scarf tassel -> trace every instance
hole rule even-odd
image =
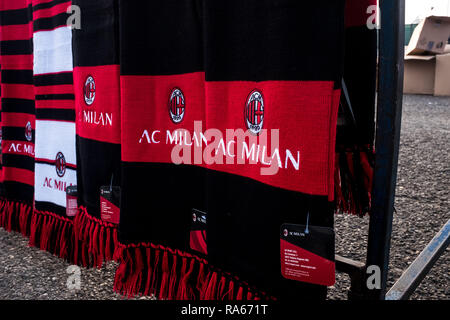
[[[64,217],[48,212],[42,212],[34,210],[31,215],[30,222],[30,228],[29,245],[48,252],[65,260],[70,263],[76,264],[77,248],[75,244],[75,234],[72,221]]]
[[[116,271],[114,282],[114,291],[125,297],[147,296],[154,295],[161,300],[253,300],[269,297],[261,292],[256,294],[248,289],[248,285],[227,274],[211,269],[206,261],[186,253],[150,244],[128,245],[119,244],[115,252],[118,259],[119,265]],[[235,288],[239,288],[236,295]]]
[[[84,247],[82,255],[83,264],[101,269],[104,263],[113,260],[118,261],[119,257],[115,252],[118,243],[117,232],[117,226],[113,224],[105,222],[88,214],[87,209],[82,206],[74,219],[74,225],[76,237]]]
[[[336,212],[354,214],[354,215],[363,216],[369,213],[371,206],[371,198],[373,175],[374,151],[367,147],[365,148],[357,148],[342,150],[336,153],[335,170],[334,175]]]
[[[32,210],[31,205],[25,203],[12,201],[4,199],[0,199],[0,227],[4,228],[7,232],[17,232],[21,233],[24,237],[29,237],[30,233],[31,221],[31,214]]]

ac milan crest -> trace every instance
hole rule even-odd
[[[249,95],[246,103],[245,110],[245,120],[247,127],[252,134],[258,135],[262,129],[263,125],[264,117],[264,101],[262,93],[257,90],[253,90]]]
[[[59,177],[63,177],[65,175],[66,169],[66,163],[65,158],[62,152],[58,152],[56,156],[55,162],[56,172]]]
[[[88,76],[88,77],[86,80],[84,87],[84,95],[85,103],[89,106],[93,104],[94,103],[95,97],[96,87],[95,82],[92,76]]]
[[[26,140],[30,142],[32,139],[32,129],[31,124],[32,123],[28,122],[25,127],[25,136]]]
[[[288,230],[286,229],[284,229],[283,232],[284,237],[287,237],[288,235]]]
[[[195,213],[193,213],[192,216],[193,222],[196,222],[197,221],[197,217]]]
[[[183,119],[185,114],[185,99],[183,94],[181,90],[177,88],[175,88],[172,92],[169,99],[169,105],[168,103],[170,118],[171,116],[172,121],[176,124],[180,123]]]

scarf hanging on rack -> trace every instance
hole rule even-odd
[[[77,244],[74,237],[73,218],[66,216],[66,188],[76,184],[75,122],[72,52],[71,38],[72,34],[71,27],[67,25],[69,15],[67,11],[72,1],[53,1],[32,0],[33,7],[34,83],[36,106],[35,195],[35,206],[31,226],[30,245],[38,247],[73,263],[77,263],[78,255]]]
[[[73,30],[74,73],[75,97],[77,116],[77,155],[78,171],[77,188],[80,210],[74,220],[77,237],[89,247],[90,260],[94,266],[101,267],[104,261],[112,260],[117,242],[117,224],[113,221],[102,219],[100,204],[100,190],[101,186],[120,185],[120,100],[119,57],[118,0],[74,0],[73,4],[79,6],[83,15],[81,28]]]
[[[224,163],[208,165],[206,223],[207,258],[210,264],[248,281],[249,286],[242,291],[238,290],[222,271],[212,272],[210,281],[216,283],[216,290],[209,290],[204,294],[211,299],[265,298],[256,289],[279,299],[326,299],[326,287],[289,280],[282,276],[280,261],[280,229],[283,224],[307,225],[308,215],[310,225],[333,228],[334,158],[336,122],[341,80],[343,28],[343,1],[244,1],[232,0],[224,2],[205,2],[206,102],[207,128],[215,128],[223,132],[229,129],[248,131],[249,142],[226,143]],[[239,164],[243,158],[246,164]]]
[[[348,101],[343,94],[337,132],[336,165],[335,177],[336,211],[354,214],[362,216],[370,212],[374,161],[375,106],[377,49],[376,10],[377,0],[346,0],[345,58],[344,81],[348,91]]]
[[[1,74],[2,136],[2,177],[3,187],[0,203],[0,226],[9,231],[19,231],[25,236],[29,236],[34,189],[34,154],[35,132],[35,107],[33,85],[33,56],[31,0],[2,0],[0,4],[0,63],[2,67]]]
[[[196,120],[204,123],[204,80],[201,18],[199,12],[200,1],[188,0],[143,2],[138,6],[128,1],[120,1],[121,95],[122,119],[122,191],[118,257],[120,264],[116,272],[114,290],[126,296],[155,294],[160,299],[196,298],[200,294],[196,287],[197,279],[204,281],[207,271],[206,261],[187,252],[189,245],[189,231],[192,208],[204,209],[204,169],[196,166],[174,164],[171,160],[171,149],[179,140],[175,131],[181,127],[192,132]]]
[[[115,291],[128,296],[153,294],[162,299],[213,299],[250,300],[297,297],[325,297],[327,287],[300,283],[282,278],[280,270],[280,228],[283,223],[305,223],[308,211],[314,226],[333,227],[334,173],[335,132],[341,81],[344,1],[320,1],[306,4],[298,1],[282,1],[278,3],[255,1],[238,1],[214,2],[185,0],[135,6],[124,1],[120,1],[122,134],[122,209],[119,230],[119,266],[116,272]],[[279,130],[279,148],[270,155],[257,145],[237,146],[238,142],[209,139],[206,135],[225,134],[226,129],[245,131],[251,137],[260,137],[261,128]],[[197,229],[191,222],[206,215],[206,230]],[[269,158],[274,165],[276,173],[260,174]],[[218,150],[231,151],[225,160]],[[236,163],[238,155],[243,157],[244,164]],[[221,158],[225,164],[213,163]],[[306,51],[305,44],[314,48]],[[320,25],[315,22],[321,16]]]

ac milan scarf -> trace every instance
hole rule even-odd
[[[34,190],[34,167],[35,117],[35,110],[33,84],[33,65],[32,20],[31,4],[29,0],[3,0],[0,4],[0,64],[2,68],[1,72],[2,138],[2,174],[3,186],[2,199],[0,203],[0,225],[9,231],[19,231],[26,236],[30,233],[30,222]]]
[[[247,300],[273,298],[326,297],[326,287],[288,280],[281,275],[280,256],[280,228],[284,223],[305,224],[307,220],[314,226],[333,227],[334,159],[336,123],[341,81],[344,1],[316,1],[312,3],[293,1],[231,1],[221,2],[184,0],[144,3],[138,7],[126,1],[120,1],[122,134],[122,203],[119,229],[120,261],[115,280],[115,290],[125,295],[152,294],[165,299],[212,299]]]
[[[341,109],[337,134],[336,170],[335,175],[336,207],[337,211],[356,214],[361,216],[369,212],[371,205],[371,197],[373,170],[374,162],[375,100],[377,46],[377,32],[375,26],[377,0],[346,0],[345,60],[344,80],[349,94],[342,97]]]
[[[30,244],[52,253],[71,262],[76,261],[73,222],[66,214],[66,187],[76,184],[75,120],[73,79],[72,48],[71,42],[72,30],[67,24],[68,16],[67,10],[72,1],[46,0],[33,0],[33,23],[34,63],[34,82],[36,106],[35,206],[33,215],[30,239]]]
[[[74,0],[73,4],[79,6],[83,15],[81,29],[74,29],[73,36],[75,102],[77,114],[76,122],[77,126],[77,157],[78,171],[77,188],[80,211],[77,215],[74,222],[77,235],[89,248],[90,259],[94,266],[101,267],[104,260],[112,260],[117,241],[117,225],[101,216],[100,199],[100,187],[105,186],[120,186],[120,106],[119,71],[119,57],[118,0],[104,0],[100,1],[82,0]]]
[[[205,123],[204,106],[204,80],[202,34],[202,24],[200,12],[201,1],[177,0],[135,3],[128,1],[120,1],[120,37],[122,132],[122,190],[118,256],[120,261],[115,280],[115,290],[125,295],[146,294],[155,294],[160,298],[194,298],[195,294],[192,290],[193,281],[198,278],[203,279],[206,275],[206,261],[187,252],[189,245],[189,231],[192,207],[204,210],[204,183],[205,169],[198,166],[173,164],[170,156],[173,145],[177,140],[175,131],[181,121],[183,128],[192,132],[195,120]]]

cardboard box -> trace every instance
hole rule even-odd
[[[440,54],[444,52],[447,43],[450,36],[450,17],[430,16],[425,19],[416,27],[406,50],[406,55],[416,55],[430,53]]]
[[[438,96],[450,96],[450,53],[446,53],[439,55],[422,56],[414,55],[405,56],[404,71],[404,93],[409,94],[426,94]]]
[[[435,81],[434,96],[450,96],[450,53],[445,54],[436,56],[436,66]]]

